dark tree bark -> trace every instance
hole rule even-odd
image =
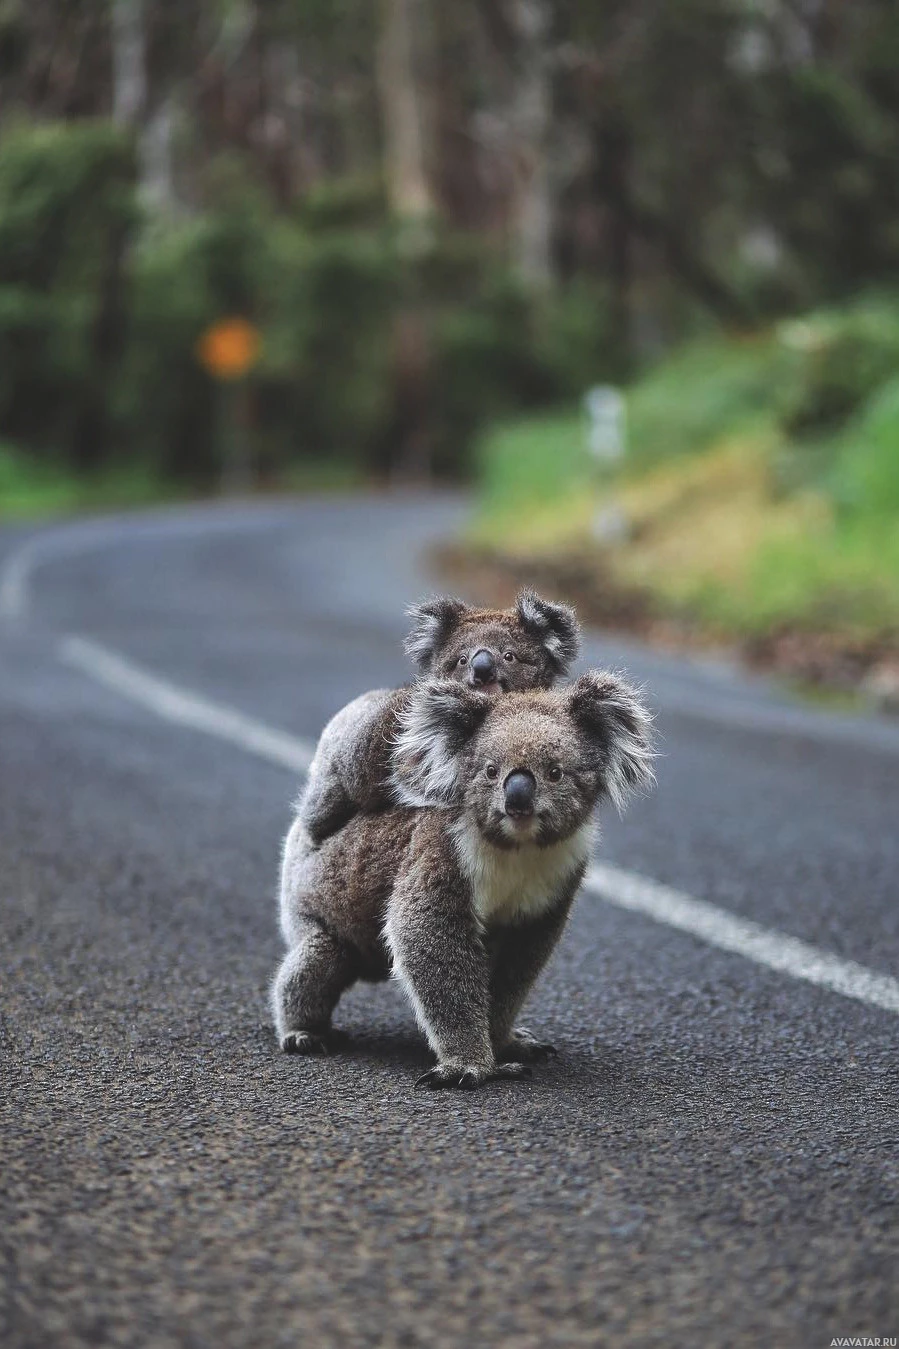
[[[92,472],[108,461],[111,444],[110,404],[109,389],[117,374],[116,368],[124,345],[123,265],[128,240],[129,224],[123,220],[108,234],[99,302],[90,340],[91,356],[89,380],[85,384],[84,395],[72,429],[71,453],[74,466],[80,471]]]

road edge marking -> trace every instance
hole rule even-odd
[[[594,863],[587,872],[586,885],[601,898],[619,908],[649,916],[653,920],[689,934],[721,950],[732,952],[773,970],[869,1004],[899,1014],[899,980],[854,962],[834,955],[802,940],[733,914],[710,903],[625,870],[602,863]]]
[[[4,563],[0,575],[0,621],[13,622],[21,618],[26,609],[27,585],[36,549],[33,540],[14,550]]]
[[[688,934],[712,946],[794,978],[893,1013],[899,1013],[899,980],[839,957],[798,939],[744,918],[632,872],[603,863],[594,863],[587,872],[585,889],[613,906],[647,916],[657,923]],[[59,641],[59,659],[123,697],[167,721],[218,738],[264,760],[302,775],[307,771],[315,750],[312,742],[270,726],[232,708],[207,699],[147,671],[114,652],[88,639],[71,635]]]
[[[226,705],[214,702],[148,672],[108,649],[87,639],[70,635],[59,641],[58,653],[63,661],[129,700],[140,705],[165,720],[223,740],[249,753],[292,771],[305,774],[311,763],[315,748],[311,743],[265,724]]]

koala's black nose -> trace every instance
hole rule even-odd
[[[472,656],[470,662],[471,679],[473,684],[478,685],[490,684],[496,681],[496,664],[493,656],[487,649],[481,649]]]
[[[536,795],[536,782],[534,776],[528,771],[515,771],[506,778],[504,785],[504,801],[507,814],[515,816],[525,816],[533,814]]]

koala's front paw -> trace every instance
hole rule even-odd
[[[426,1086],[432,1089],[437,1089],[450,1087],[466,1090],[473,1090],[487,1081],[495,1078],[514,1079],[531,1076],[531,1070],[525,1065],[519,1062],[496,1064],[486,1067],[482,1065],[459,1063],[454,1060],[438,1064],[416,1080],[416,1087]]]
[[[299,1030],[286,1033],[281,1039],[280,1046],[283,1052],[287,1054],[299,1054],[310,1055],[319,1054],[324,1055],[329,1053],[329,1045],[323,1037],[308,1031]]]
[[[497,1050],[497,1060],[502,1063],[514,1061],[525,1063],[541,1062],[550,1057],[556,1057],[557,1051],[551,1043],[539,1041],[531,1032],[524,1028],[517,1028],[502,1047]]]

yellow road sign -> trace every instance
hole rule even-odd
[[[246,319],[235,317],[218,320],[204,332],[197,345],[198,358],[208,372],[217,379],[224,380],[240,379],[256,363],[261,349],[261,335],[258,329]]]

